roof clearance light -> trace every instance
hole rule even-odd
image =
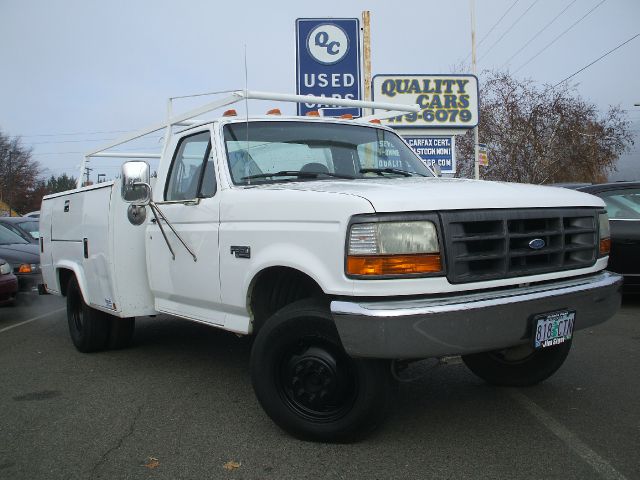
[[[353,119],[353,115],[351,114],[344,114],[339,117],[341,119]]]
[[[237,111],[234,109],[228,109],[230,110],[226,110],[223,114],[223,117],[237,116]]]
[[[369,123],[377,124],[381,124],[381,120],[379,119],[373,119],[369,121],[371,122]]]
[[[276,108],[272,109],[267,112],[267,115],[281,115],[281,113],[280,109]]]
[[[310,111],[306,113],[306,116],[313,117],[320,117],[320,113],[317,111]]]

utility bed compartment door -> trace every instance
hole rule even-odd
[[[65,195],[48,200],[52,203],[51,209],[52,223],[52,241],[82,241],[83,236],[82,225],[85,196],[87,192]]]

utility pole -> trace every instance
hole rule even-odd
[[[85,186],[89,185],[90,179],[90,173],[93,169],[92,170],[89,166],[85,166],[85,170],[86,180]]]
[[[477,76],[476,44],[475,35],[476,26],[475,11],[475,0],[470,0],[471,22],[471,32],[472,54],[472,73]],[[478,124],[474,129],[474,176],[477,181],[480,177],[479,172],[479,137]]]
[[[11,170],[12,164],[12,150],[10,147],[9,151],[8,158],[7,193],[7,204],[9,208],[9,217],[13,216],[12,215],[12,195],[11,197],[12,189],[12,174]]]

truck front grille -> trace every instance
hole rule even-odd
[[[453,211],[442,213],[447,259],[447,278],[452,283],[464,283],[538,274],[556,271],[588,267],[596,262],[598,249],[598,210],[586,208],[560,209],[554,208],[507,210]]]

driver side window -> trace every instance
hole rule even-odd
[[[178,145],[173,161],[165,194],[165,201],[171,201],[192,200],[198,198],[212,197],[216,190],[216,182],[213,170],[213,161],[209,159],[211,150],[210,133],[206,131],[183,138]]]

